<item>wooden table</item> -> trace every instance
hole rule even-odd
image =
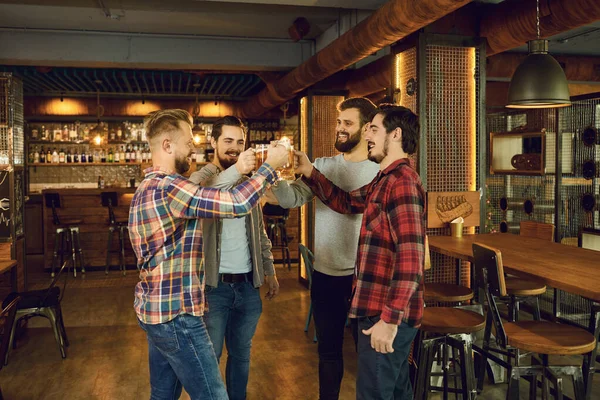
[[[10,271],[11,275],[11,291],[18,291],[17,284],[17,272],[16,274],[17,261],[9,259],[0,259],[0,275]]]
[[[476,235],[464,235],[461,239],[449,236],[429,236],[429,250],[462,260],[473,262],[472,245],[475,241],[501,250],[504,267],[507,273],[532,278],[554,288],[560,289],[595,301],[600,303],[600,252],[546,241],[539,239],[510,234],[480,234]]]
[[[449,236],[429,236],[430,251],[470,262],[474,262],[472,247],[472,243],[480,243],[501,250],[505,272],[519,276],[530,277],[551,287],[582,296],[596,302],[600,302],[600,252],[546,241],[539,239],[510,234],[479,234],[475,235],[464,235],[461,239]],[[583,368],[587,400],[591,395],[593,374],[595,370],[596,350],[590,355],[584,357]],[[593,304],[588,329],[598,340],[600,333],[600,307]]]

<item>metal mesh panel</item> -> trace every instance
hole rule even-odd
[[[558,232],[558,237],[562,243],[574,243],[582,227],[598,228],[598,212],[600,176],[598,172],[600,139],[593,145],[584,145],[582,135],[586,127],[600,128],[600,99],[573,102],[573,106],[557,110],[544,109],[492,114],[487,116],[488,132],[506,132],[521,128],[527,131],[546,130],[546,176],[534,176],[499,175],[487,177],[489,203],[487,209],[492,229],[498,230],[503,221],[509,232],[518,233],[520,221],[529,219],[547,223],[554,223]],[[560,316],[584,326],[588,324],[589,312],[589,302],[578,296],[558,291]],[[560,168],[562,182],[560,186],[561,203],[557,205],[555,197],[557,144],[559,145],[561,161]],[[540,299],[540,306],[543,311],[553,314],[554,290],[549,290]],[[590,161],[596,165],[596,175],[587,180],[583,176],[583,166],[585,161]],[[586,193],[592,195],[596,204],[592,211],[585,211],[583,207],[583,197]],[[534,205],[533,213],[527,214],[524,209],[525,200],[531,200]],[[507,208],[504,212],[500,207],[500,199],[506,199]],[[559,207],[560,220],[554,222],[556,206]]]
[[[394,83],[395,95],[394,102],[411,110],[418,114],[418,109],[417,60],[417,48],[411,48],[396,55],[395,62],[395,70]],[[418,154],[416,152],[409,157],[413,166],[418,165]]]
[[[477,66],[478,50],[473,47],[453,47],[430,45],[426,46],[426,77],[427,147],[427,191],[474,191],[477,187],[477,146],[479,90],[478,84],[479,70]],[[426,281],[455,282],[455,262],[452,258],[435,254],[431,259],[434,266],[426,276]],[[460,284],[469,284],[470,280],[469,264],[461,266]],[[449,228],[428,230],[430,235],[449,235]]]
[[[414,112],[418,112],[417,81],[417,48],[411,48],[396,55],[395,62],[395,87],[397,95],[395,97],[395,103],[410,109]]]
[[[335,135],[335,129],[337,117],[337,104],[345,99],[343,96],[312,96],[312,127],[310,128],[312,135],[312,159],[320,157],[327,157],[334,156],[338,153],[334,146],[336,138]]]
[[[584,131],[588,128],[594,128],[600,131],[600,98],[592,99],[573,102],[572,106],[559,110],[559,124],[558,129],[559,135],[562,139],[561,163],[562,183],[560,187],[561,205],[560,220],[557,225],[559,238],[562,243],[573,243],[578,236],[581,228],[600,228],[599,216],[600,202],[600,139],[597,135],[594,143],[584,143]],[[568,319],[583,326],[587,326],[590,310],[589,301],[579,296],[559,291],[561,317]],[[595,172],[589,168],[592,164],[595,168]]]
[[[23,103],[22,82],[18,79],[13,77],[7,73],[0,73],[0,164],[24,165],[24,144]]]

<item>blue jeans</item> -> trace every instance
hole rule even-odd
[[[151,391],[151,400],[170,400],[179,398],[183,387],[193,400],[202,399],[227,400],[227,394],[219,370],[218,363],[203,320],[199,317],[186,314],[182,314],[167,323],[151,325],[145,324],[138,320],[140,326],[146,332],[148,341]]]
[[[362,330],[368,330],[379,320],[379,316],[363,317],[353,321],[357,341],[358,357],[358,367],[356,393],[357,400],[413,400],[413,392],[409,372],[408,357],[412,343],[418,330],[404,323],[398,326],[398,330],[393,343],[394,352],[385,354],[376,352],[371,346],[371,337],[362,333]]]
[[[251,345],[262,309],[262,303],[259,290],[253,287],[252,282],[230,283],[219,282],[216,288],[206,287],[206,297],[208,305],[208,311],[203,315],[209,335],[214,347],[217,360],[220,360],[224,341],[227,347],[226,378],[227,392],[231,400],[245,399],[249,372]]]

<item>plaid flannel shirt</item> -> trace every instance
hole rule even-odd
[[[420,326],[424,307],[423,294],[424,247],[425,235],[425,194],[419,177],[415,170],[410,167],[408,159],[401,159],[393,163],[384,170],[379,172],[371,183],[349,193],[338,188],[325,178],[317,169],[313,169],[312,177],[304,179],[315,195],[331,208],[339,213],[364,213],[361,226],[356,264],[356,287],[349,314],[353,318],[379,315],[383,321],[399,325],[402,321],[413,327]]]
[[[133,196],[129,217],[129,234],[140,272],[140,282],[136,285],[134,305],[138,318],[145,324],[157,324],[167,322],[184,313],[200,316],[204,314],[204,285],[202,236],[200,218],[234,218],[249,214],[269,185],[276,181],[275,171],[265,162],[259,169],[256,175],[231,190],[223,190],[200,187],[180,175],[157,168],[150,168],[144,171],[145,177]]]

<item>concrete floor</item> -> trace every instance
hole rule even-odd
[[[120,399],[148,399],[150,394],[146,338],[142,330],[138,327],[132,305],[134,285],[137,281],[136,272],[130,270],[125,278],[115,270],[106,277],[103,272],[89,272],[85,278],[69,279],[63,303],[64,320],[71,345],[66,359],[62,360],[47,320],[40,318],[32,319],[24,336],[20,339],[16,350],[11,351],[8,365],[0,371],[0,383],[5,399]],[[318,381],[316,344],[312,342],[312,324],[308,336],[303,330],[309,303],[309,292],[296,281],[297,271],[277,268],[282,290],[277,298],[263,303],[263,313],[254,341],[248,396],[248,400],[318,399]],[[345,345],[345,373],[340,399],[355,399],[356,356],[350,331],[347,329]],[[506,395],[506,384],[487,385],[479,399],[504,399]],[[50,280],[46,275],[30,278],[35,288],[44,288]],[[600,399],[600,383],[596,378],[593,399]],[[523,398],[527,398],[527,385],[522,383]],[[440,394],[432,394],[430,398],[441,398]],[[568,381],[565,385],[569,393],[571,385]],[[225,356],[220,367],[224,369]],[[182,398],[189,398],[185,393]]]

